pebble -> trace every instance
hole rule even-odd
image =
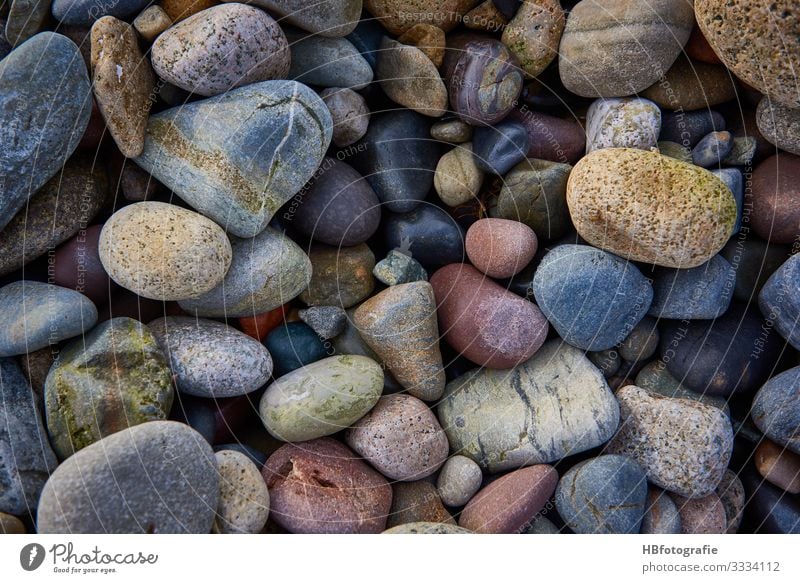
[[[115,282],[141,296],[152,299],[170,301],[196,298],[211,290],[222,282],[231,264],[232,252],[230,243],[224,231],[215,223],[201,215],[173,205],[159,202],[140,202],[125,207],[115,213],[104,225],[99,242],[99,254],[104,268]]]
[[[735,137],[733,141],[733,147],[731,151],[723,161],[723,164],[729,166],[750,166],[753,160],[759,145],[755,137],[750,136],[744,137]]]
[[[663,112],[660,140],[676,142],[686,148],[692,147],[711,131],[722,131],[726,129],[725,118],[718,112],[706,109],[697,111],[677,112]]]
[[[478,365],[495,369],[507,369],[527,360],[539,350],[546,338],[549,328],[545,317],[536,305],[508,291],[468,264],[452,264],[439,269],[430,279],[436,298],[440,328],[444,340],[461,354]]]
[[[222,282],[200,296],[180,302],[181,309],[191,314],[206,317],[251,317],[271,311],[290,301],[306,289],[311,279],[312,268],[311,261],[299,246],[282,232],[268,227],[257,236],[249,239],[231,238],[232,259],[228,270]]]
[[[309,306],[322,305],[336,305],[345,309],[355,305],[369,296],[374,288],[374,279],[372,273],[375,263],[375,258],[369,247],[363,243],[356,246],[339,248],[320,245],[312,246],[309,255],[312,266],[312,276],[307,288],[300,295],[300,299]]]
[[[437,491],[443,503],[448,506],[454,507],[463,506],[477,493],[481,486],[483,477],[480,467],[477,463],[468,457],[461,455],[452,455],[445,463],[440,470],[437,480]]]
[[[52,15],[63,25],[75,25],[90,26],[93,22],[102,17],[108,15],[119,18],[126,18],[139,12],[148,4],[148,0],[118,0],[114,2],[99,3],[94,0],[52,0]]]
[[[493,0],[486,0],[478,4],[478,5],[463,16],[464,25],[468,28],[474,30],[484,30],[488,32],[494,32],[501,29],[508,24],[508,21],[502,13],[494,4]],[[476,3],[470,0],[471,5]]]
[[[706,496],[713,492],[721,480],[730,460],[733,444],[733,433],[730,421],[719,409],[686,399],[661,397],[633,385],[628,385],[618,390],[616,395],[620,408],[621,423],[618,431],[606,448],[608,453],[624,455],[637,462],[644,470],[650,482],[670,492],[693,498]]]
[[[744,509],[746,504],[746,496],[744,487],[741,480],[737,474],[728,469],[726,470],[722,480],[715,491],[721,502],[725,510],[727,523],[726,534],[734,534],[737,532],[742,521]]]
[[[65,36],[51,32],[42,32],[29,39],[14,50],[0,62],[0,69],[3,73],[0,79],[0,142],[15,145],[0,150],[0,173],[4,178],[3,195],[0,199],[0,229],[4,228],[25,204],[31,194],[37,191],[58,172],[75,150],[89,122],[91,110],[91,86],[85,65],[75,44]]]
[[[253,237],[262,231],[279,208],[302,188],[319,166],[332,137],[332,120],[325,104],[311,89],[294,81],[276,80],[246,85],[211,98],[184,104],[150,116],[143,154],[134,161],[188,203],[238,237]],[[258,150],[251,149],[254,142],[260,145]],[[255,152],[269,152],[268,157]]]
[[[601,351],[589,352],[588,351],[587,356],[592,363],[599,369],[601,370],[605,378],[608,379],[613,377],[621,367],[623,363],[618,351],[613,348]]]
[[[152,42],[163,32],[172,25],[173,21],[170,17],[160,5],[151,5],[143,10],[133,21],[133,26],[141,37],[148,42]]]
[[[508,473],[489,484],[477,493],[462,511],[459,520],[459,526],[477,533],[490,534],[510,534],[522,532],[544,506],[556,488],[558,477],[556,470],[550,466],[542,464],[524,468]]]
[[[307,365],[279,378],[269,386],[260,401],[259,410],[262,421],[271,435],[277,439],[290,442],[305,441],[333,434],[353,424],[373,408],[380,397],[383,387],[383,372],[378,364],[370,358],[357,355],[340,355],[323,359]]]
[[[734,291],[734,299],[747,303],[757,296],[769,278],[783,263],[789,255],[787,246],[768,243],[754,236],[743,237],[741,232],[738,237],[731,239],[721,253],[731,264],[736,271],[736,283]]]
[[[717,495],[713,493],[701,498],[688,499],[677,495],[671,495],[680,513],[681,534],[725,534],[727,527],[727,521],[724,507]]]
[[[557,340],[553,340],[544,345],[532,359],[510,370],[481,369],[471,372],[447,384],[444,398],[438,408],[438,414],[454,453],[467,456],[492,473],[538,463],[549,463],[601,445],[611,438],[619,424],[619,407],[602,374],[580,350]]]
[[[800,494],[800,455],[782,447],[767,439],[763,439],[756,448],[755,452],[754,461],[757,470],[768,481],[790,494]]]
[[[586,136],[584,128],[573,119],[565,119],[526,109],[519,109],[512,112],[509,116],[509,121],[519,121],[527,128],[529,148],[527,154],[528,158],[547,160],[564,164],[575,164],[584,154],[586,142]]]
[[[403,524],[384,531],[383,534],[402,534],[406,535],[411,534],[474,534],[470,530],[454,525],[443,523],[416,522]]]
[[[469,202],[478,196],[484,177],[484,171],[476,163],[476,158],[473,154],[473,143],[462,143],[443,155],[439,160],[434,174],[434,186],[442,202],[451,207],[455,207]]]
[[[463,261],[465,257],[464,242],[465,234],[460,225],[449,215],[439,207],[425,204],[410,212],[401,214],[387,214],[382,223],[383,238],[386,248],[396,250],[411,257],[422,265],[429,273],[445,265]]]
[[[781,490],[766,481],[756,472],[752,471],[742,475],[748,502],[747,507],[748,521],[755,523],[757,533],[778,534],[800,534],[800,503]]]
[[[701,139],[692,151],[692,161],[695,165],[706,168],[716,167],[720,166],[730,153],[733,147],[733,137],[731,133],[727,131],[722,131],[718,132],[712,132]]]
[[[661,154],[686,163],[692,163],[692,153],[689,148],[677,143],[670,141],[659,141],[657,144],[657,149]],[[712,171],[718,176],[730,187],[730,186],[717,171]]]
[[[416,260],[402,252],[395,250],[390,250],[385,258],[377,263],[373,270],[373,275],[382,283],[388,286],[393,286],[402,284],[428,280],[428,275],[425,269]]]
[[[734,168],[720,168],[711,170],[714,175],[721,179],[724,184],[730,189],[734,197],[737,207],[737,215],[733,233],[736,234],[740,232],[743,219],[744,203],[744,178],[741,170]]]
[[[306,324],[320,337],[324,339],[334,338],[343,332],[347,324],[347,315],[343,308],[336,306],[315,306],[306,309],[300,310],[298,315],[302,321]]]
[[[656,146],[661,128],[661,111],[655,103],[645,98],[624,98],[599,99],[593,102],[586,114],[586,153],[605,148],[632,148],[648,150]]]
[[[633,264],[609,253],[584,245],[567,245],[556,246],[546,254],[533,278],[533,292],[539,307],[562,338],[576,347],[587,350],[605,350],[623,341],[648,311],[653,297],[653,291],[648,281]]]
[[[473,155],[476,166],[483,171],[502,176],[525,158],[529,149],[527,129],[521,123],[513,121],[504,121],[491,126],[480,126],[475,129],[473,141]]]
[[[375,75],[386,95],[395,102],[416,112],[432,117],[440,117],[446,112],[448,103],[448,90],[438,71],[436,66],[422,50],[384,37],[380,47]]]
[[[471,263],[480,271],[491,277],[500,279],[509,278],[523,269],[533,258],[536,252],[538,244],[535,232],[525,224],[516,221],[496,218],[485,218],[474,223],[468,230],[465,243],[466,251]]]
[[[12,515],[0,512],[0,534],[27,534],[24,524],[16,517]]]
[[[292,200],[288,209],[283,213],[283,217],[299,230],[305,236],[318,242],[339,247],[357,245],[368,240],[377,231],[381,217],[380,202],[368,181],[349,165],[334,158],[325,158],[314,177]]]
[[[566,472],[559,482],[555,499],[558,512],[568,526],[577,534],[638,534],[646,511],[647,493],[647,479],[641,467],[632,459],[619,455],[602,455],[580,463]]]
[[[430,133],[433,139],[454,144],[459,144],[471,141],[473,131],[473,127],[466,123],[458,119],[450,119],[435,123],[431,128]]]
[[[503,28],[502,41],[517,59],[528,77],[538,77],[558,55],[559,44],[565,24],[565,17],[564,12],[558,0],[536,0],[523,2],[510,22]]]
[[[345,438],[348,445],[387,478],[392,480],[409,481],[422,479],[435,473],[448,458],[448,440],[436,417],[423,401],[410,395],[396,394],[383,396],[369,412],[345,432]]]
[[[244,317],[238,318],[238,322],[239,326],[244,333],[251,337],[261,341],[267,336],[267,334],[283,323],[285,320],[288,309],[287,305],[283,305],[268,312]]]
[[[720,251],[732,233],[737,213],[736,203],[731,192],[721,180],[706,170],[663,156],[656,152],[613,148],[595,151],[583,158],[571,172],[567,190],[567,200],[572,218],[579,235],[589,243],[630,260],[684,269],[701,265]],[[638,192],[637,198],[629,196],[632,191]],[[670,180],[662,179],[668,172]]]
[[[318,534],[375,534],[383,531],[391,508],[392,490],[386,479],[360,459],[348,447],[330,438],[323,438],[301,444],[285,444],[270,456],[262,471],[270,493],[270,519],[291,533]]]
[[[660,337],[657,325],[657,321],[646,315],[632,330],[619,346],[619,355],[628,362],[644,362],[650,359],[657,352]]]
[[[75,340],[62,349],[45,382],[45,402],[47,427],[54,450],[61,460],[114,433],[139,424],[167,418],[174,396],[169,365],[152,332],[138,321],[123,316],[100,323],[83,337]]]
[[[287,77],[305,84],[323,87],[342,87],[357,90],[363,89],[373,81],[373,69],[351,42],[341,37],[333,38],[321,36],[299,36],[290,34],[291,64]]]
[[[790,107],[777,102],[771,102],[768,97],[763,97],[757,106],[756,119],[758,130],[769,142],[782,150],[795,154],[800,155],[800,111],[795,107]]]
[[[218,467],[220,491],[216,517],[212,529],[213,533],[226,534],[257,534],[263,529],[269,514],[269,493],[265,482],[259,470],[247,456],[235,451],[226,450],[216,452],[214,456]]]
[[[681,530],[680,515],[677,507],[673,501],[664,491],[652,487],[648,492],[645,513],[642,522],[640,532],[642,534],[680,534]]]
[[[735,285],[736,271],[730,263],[720,255],[715,255],[707,262],[697,267],[685,269],[658,268],[653,277],[653,301],[647,314],[658,318],[665,318],[681,320],[708,320],[716,318],[725,313],[730,305]]]
[[[48,22],[50,11],[50,3],[27,0],[14,0],[6,4],[8,13],[5,25],[5,40],[13,47],[18,46],[43,29]]]
[[[755,396],[750,413],[752,419],[755,424],[769,439],[795,453],[800,455],[800,436],[797,431],[800,426],[800,402],[797,398],[797,388],[800,381],[800,367],[795,367],[773,377],[760,388]]]
[[[632,3],[607,0],[581,0],[570,12],[559,46],[559,71],[562,83],[570,91],[584,97],[614,97],[638,94],[655,83],[666,73],[680,53],[690,35],[694,22],[691,4],[680,0],[637,1]]]
[[[97,310],[94,304],[83,295],[73,290],[42,282],[21,280],[10,283],[0,289],[0,319],[3,323],[0,333],[0,357],[20,355],[50,346],[55,346],[60,342],[83,334],[91,330],[97,321]]]
[[[354,312],[354,322],[361,336],[376,353],[398,382],[413,396],[426,401],[437,401],[443,393],[446,381],[439,344],[439,333],[436,314],[436,303],[431,285],[427,280],[391,286],[362,303]]]
[[[461,22],[465,13],[471,8],[470,3],[463,0],[439,0],[434,6],[426,0],[364,0],[364,8],[371,14],[376,17],[387,30],[394,35],[400,35],[421,21],[438,27],[447,32]]]
[[[654,360],[644,366],[636,375],[634,385],[661,396],[694,400],[718,408],[728,415],[729,409],[726,398],[706,393],[698,393],[686,388],[674,377],[670,374],[665,363],[659,360]]]
[[[690,111],[710,108],[737,98],[737,90],[729,72],[725,67],[691,60],[681,55],[663,77],[646,89],[640,94],[666,109],[681,111]]]
[[[32,398],[31,388],[16,362],[9,358],[0,358],[0,513],[20,515],[35,511],[42,490],[49,475],[57,467],[57,460],[45,436],[45,430],[37,399]],[[0,520],[0,527],[5,528],[4,521]]]
[[[566,200],[567,181],[572,167],[567,164],[529,158],[516,166],[505,175],[493,216],[518,221],[531,227],[539,237],[549,240],[557,239],[565,235],[572,227]]]
[[[139,48],[136,32],[132,26],[112,16],[105,16],[95,22],[91,30],[91,60],[93,76],[93,89],[96,102],[108,130],[122,154],[131,159],[142,154],[155,81],[153,70]]]
[[[207,534],[211,530],[218,502],[219,478],[213,451],[200,434],[185,425],[170,421],[153,421],[119,431],[80,451],[61,464],[48,480],[40,500],[37,518],[38,532],[45,534],[134,533],[174,533]]]
[[[774,273],[769,278],[759,294],[758,301],[761,312],[767,318],[767,322],[774,326],[778,333],[784,338],[795,348],[800,350],[800,296],[800,255],[793,255]]]
[[[350,34],[356,26],[360,18],[362,2],[358,0],[324,0],[309,4],[304,0],[253,0],[252,3],[280,16],[282,22],[288,23],[324,37],[341,37]]]
[[[390,528],[404,524],[412,524],[421,522],[432,523],[441,523],[455,526],[456,522],[443,505],[434,485],[424,480],[410,482],[396,482],[392,484],[393,494],[391,511],[386,526]]]
[[[238,396],[257,390],[267,383],[272,372],[272,360],[266,348],[257,341],[225,324],[204,319],[184,317],[166,317],[150,322],[148,326],[168,360],[176,388],[183,393],[200,397],[219,398]]]
[[[264,340],[264,344],[273,358],[274,364],[274,377],[279,377],[317,361],[324,359],[329,353],[319,335],[307,325],[301,322],[288,322],[271,331]]]
[[[174,22],[178,22],[192,16],[217,4],[217,0],[159,0],[159,4],[170,18]]]
[[[214,452],[229,451],[243,454],[249,461],[255,465],[257,469],[262,468],[267,459],[267,455],[251,446],[249,446],[239,443],[230,443],[228,444],[214,445]]]
[[[758,0],[698,0],[695,4],[695,13],[699,28],[722,62],[740,79],[776,101],[791,107],[800,107],[800,98],[794,88],[795,79],[792,71],[800,69],[800,41],[797,37],[796,23],[799,14],[797,5],[791,0],[779,0],[773,3],[767,11]]]
[[[747,198],[752,210],[749,214],[749,221],[755,233],[770,243],[793,244],[800,238],[800,185],[797,178],[800,172],[800,157],[784,153],[780,153],[766,159],[757,166],[752,174],[751,188]]]
[[[331,116],[333,125],[332,138],[333,143],[339,147],[345,147],[354,144],[364,137],[368,129],[370,112],[365,100],[361,95],[349,88],[327,88],[320,92],[320,96],[327,107]]]
[[[398,42],[406,45],[410,45],[420,50],[437,68],[441,66],[445,55],[446,39],[444,31],[438,27],[430,24],[422,23],[418,23],[398,37]]]

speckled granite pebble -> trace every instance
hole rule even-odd
[[[237,533],[258,534],[266,523],[269,513],[269,494],[267,486],[258,468],[243,453],[227,450],[214,453],[219,473],[220,494],[216,517],[212,528],[213,532],[222,534]]]

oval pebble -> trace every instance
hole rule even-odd
[[[269,516],[269,494],[267,486],[259,470],[245,454],[234,451],[225,450],[214,453],[219,473],[220,491],[216,517],[212,528],[213,532],[223,534],[241,533],[246,534],[256,534],[262,530]]]
[[[800,455],[800,402],[797,398],[797,392],[800,385],[800,367],[795,367],[773,377],[760,388],[753,401],[751,417],[758,428],[773,441],[787,448],[795,453]]]
[[[447,459],[440,471],[437,480],[437,491],[445,505],[454,507],[465,505],[475,494],[480,488],[483,476],[479,465],[471,459],[462,455],[455,455]]]
[[[480,271],[491,277],[502,279],[511,277],[523,269],[533,258],[536,252],[538,244],[536,235],[532,229],[523,223],[510,220],[494,218],[486,218],[475,222],[468,230],[465,243],[467,255],[474,266]]]

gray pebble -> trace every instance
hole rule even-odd
[[[465,505],[481,487],[483,476],[479,465],[467,456],[455,455],[448,459],[442,467],[437,480],[437,490],[442,501],[445,505],[453,507]]]
[[[344,309],[338,306],[314,306],[310,308],[299,310],[299,318],[315,331],[318,335],[324,339],[330,339],[335,337],[343,332],[347,324],[347,315]]]

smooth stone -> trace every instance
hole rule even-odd
[[[727,131],[713,132],[701,139],[692,151],[692,161],[695,165],[706,168],[719,167],[731,151],[733,147],[733,137],[731,133]]]
[[[380,397],[383,387],[383,372],[380,366],[370,358],[357,355],[343,355],[329,357],[307,365],[279,378],[269,386],[260,401],[259,410],[262,421],[271,435],[279,440],[293,442],[310,440],[333,434],[352,425],[372,409]]]
[[[345,439],[348,445],[381,473],[391,480],[410,481],[422,479],[436,472],[446,460],[448,455],[448,440],[436,417],[423,401],[410,395],[396,394],[383,396],[367,414],[345,431]]]
[[[707,262],[695,268],[683,269],[658,268],[653,277],[653,299],[648,314],[657,318],[696,320],[708,320],[716,318],[725,313],[731,302],[735,285],[736,271],[730,263],[720,255],[715,255]]]
[[[405,45],[411,45],[417,48],[429,58],[436,68],[440,67],[444,59],[446,44],[446,39],[444,31],[436,26],[424,23],[418,23],[402,34],[397,41]]]
[[[476,166],[482,170],[496,175],[503,176],[512,168],[520,162],[524,160],[529,149],[527,129],[521,123],[513,121],[503,121],[491,126],[480,126],[475,129],[473,139],[473,155]]]
[[[150,330],[138,321],[123,317],[102,322],[83,337],[75,340],[62,349],[45,382],[45,403],[48,432],[55,451],[61,459],[68,458],[76,452],[114,433],[139,424],[168,418],[174,395],[168,362]]]
[[[427,271],[414,259],[408,255],[396,250],[390,250],[385,258],[377,263],[373,270],[373,275],[382,283],[388,286],[392,286],[420,281],[428,281],[428,276]]]
[[[613,377],[621,367],[623,363],[618,351],[613,348],[601,351],[588,352],[587,356],[592,363],[601,370],[605,378],[608,379]]]
[[[24,524],[16,517],[12,515],[0,512],[0,534],[27,534]]]
[[[742,521],[744,509],[746,504],[746,496],[744,486],[741,480],[736,473],[729,469],[726,470],[722,480],[715,490],[715,494],[719,497],[725,511],[727,523],[726,534],[736,534]]]
[[[484,177],[484,170],[476,164],[476,158],[473,154],[473,143],[462,143],[446,153],[439,159],[434,176],[434,187],[442,202],[451,207],[455,207],[471,201],[478,196]]]
[[[351,42],[344,38],[332,38],[320,36],[303,36],[289,35],[291,54],[291,65],[287,77],[305,84],[323,87],[343,87],[358,90],[363,89],[373,81],[373,69]]]
[[[688,499],[677,495],[671,495],[679,511],[680,516],[681,534],[725,534],[727,527],[727,521],[724,507],[717,495],[713,493],[701,498]]]
[[[48,372],[57,356],[52,347],[47,347],[37,351],[29,352],[23,355],[18,356],[16,360],[20,367],[25,377],[29,382],[39,404],[43,404],[44,385]]]
[[[746,509],[748,521],[756,526],[756,533],[777,534],[800,534],[800,503],[795,498],[787,496],[785,492],[765,481],[761,476],[754,472],[747,472],[742,476],[748,503]]]
[[[448,104],[448,90],[435,65],[423,51],[413,46],[405,45],[385,36],[380,47],[375,75],[386,95],[394,102],[424,115],[432,117],[440,117],[446,112]]]
[[[20,210],[0,232],[0,275],[6,275],[42,256],[79,232],[97,215],[106,200],[108,192],[108,178],[101,165],[95,165],[89,157],[75,156],[68,161],[59,173],[30,198],[26,207]]]
[[[797,179],[800,174],[800,156],[781,153],[770,157],[759,164],[752,173],[751,189],[746,198],[753,208],[748,218],[755,233],[770,243],[787,244],[795,244],[800,238],[800,184]]]
[[[492,218],[486,218],[477,221],[468,229],[465,244],[466,251],[471,263],[480,271],[491,277],[501,279],[512,277],[530,263],[536,252],[538,245],[536,234],[532,229],[523,223],[511,220]]]
[[[723,249],[721,253],[731,264],[736,271],[736,283],[734,291],[734,299],[744,302],[749,302],[758,297],[759,293],[770,277],[784,262],[789,256],[789,250],[786,246],[768,243],[756,237],[749,237],[744,233],[740,232],[738,237],[731,239]]]
[[[727,166],[750,166],[753,160],[756,155],[759,144],[755,137],[752,136],[734,137],[731,151],[722,163]]]
[[[78,452],[60,465],[45,486],[40,502],[37,518],[38,531],[43,534],[118,533],[183,533],[206,534],[210,532],[218,503],[219,477],[212,449],[198,433],[185,425],[169,421],[153,421],[122,430]]]
[[[733,232],[735,234],[739,232],[742,226],[744,206],[744,178],[741,170],[734,168],[720,168],[710,170],[714,175],[721,179],[726,186],[731,190],[737,205],[737,214],[736,221]]]
[[[517,59],[528,77],[538,77],[558,55],[559,44],[565,25],[565,17],[564,12],[558,0],[536,0],[523,2],[511,20],[502,30],[502,41]]]
[[[288,322],[278,327],[269,333],[264,340],[264,344],[271,354],[274,364],[274,377],[279,377],[317,361],[324,359],[329,353],[319,335],[307,325],[301,322]]]
[[[494,4],[493,0],[485,0],[479,3],[479,4],[463,16],[464,25],[468,28],[474,30],[483,30],[492,33],[503,29],[509,22],[502,13]],[[474,4],[474,2],[469,3]]]
[[[122,193],[125,199],[131,202],[139,202],[149,200],[153,200],[162,189],[162,185],[150,175],[141,168],[135,164],[124,163],[120,171],[119,180],[121,184]]]
[[[102,229],[101,225],[95,225],[85,230],[80,231],[77,235],[57,248],[54,255],[53,276],[53,282],[62,287],[72,289],[85,295],[97,305],[107,302],[114,285],[102,264],[99,253],[99,242]]]
[[[318,242],[338,247],[356,245],[366,241],[377,231],[381,217],[380,202],[368,181],[349,165],[334,158],[325,158],[312,179],[292,200],[282,216],[286,220],[305,236]]]
[[[782,150],[795,154],[800,155],[800,109],[783,105],[777,102],[771,102],[768,97],[763,97],[757,106],[756,119],[758,130],[769,142]]]
[[[301,248],[282,232],[270,226],[252,239],[231,238],[232,258],[229,269],[221,283],[209,291],[195,298],[181,301],[180,306],[186,312],[204,317],[250,317],[276,309],[293,299],[306,289],[311,279],[312,269],[311,261]]]
[[[529,158],[523,161],[506,174],[492,216],[521,222],[532,228],[538,236],[548,240],[557,239],[565,235],[572,228],[566,201],[567,180],[572,167],[567,164]]]
[[[721,180],[708,171],[650,151],[610,148],[595,151],[583,158],[572,170],[567,189],[567,200],[572,218],[579,235],[589,243],[630,260],[685,269],[701,265],[721,250],[732,233],[737,213],[736,203],[731,192]],[[637,197],[631,197],[629,192],[638,192]]]
[[[0,333],[0,357],[20,355],[35,351],[88,332],[97,322],[97,310],[94,304],[85,296],[73,290],[42,282],[21,280],[14,282],[0,288],[0,319],[3,323]]]
[[[265,482],[259,470],[247,456],[239,452],[227,450],[216,452],[214,456],[218,467],[220,491],[216,517],[212,529],[213,533],[228,534],[258,534],[263,528],[269,516],[269,493]]]
[[[139,35],[146,41],[151,43],[165,30],[171,26],[173,21],[163,8],[158,5],[151,5],[138,14],[132,24]]]
[[[727,398],[704,393],[698,393],[684,387],[682,383],[670,374],[665,363],[659,360],[655,360],[646,365],[637,373],[634,384],[638,387],[664,397],[688,399],[697,401],[717,408],[728,414]]]
[[[734,393],[752,391],[768,379],[780,354],[782,343],[776,333],[770,329],[767,323],[753,307],[747,310],[741,304],[733,304],[725,314],[714,320],[698,320],[687,323],[680,321],[666,321],[661,329],[661,359],[665,361],[669,372],[688,388],[696,392],[713,395],[729,396]]]
[[[559,49],[559,71],[562,83],[570,91],[584,97],[614,97],[638,94],[655,83],[670,68],[689,38],[694,22],[691,3],[681,0],[637,0],[633,2],[617,0],[581,0],[571,11],[561,38]]]
[[[270,518],[289,532],[311,534],[341,534],[352,533],[375,534],[384,531],[391,505],[392,489],[386,479],[360,459],[347,447],[329,437],[299,444],[286,444],[270,456],[262,471],[270,493]]]
[[[800,107],[800,98],[796,93],[794,71],[800,69],[800,42],[797,34],[798,6],[791,0],[779,0],[771,4],[768,8],[756,0],[697,0],[695,4],[695,13],[698,26],[718,57],[736,76],[772,99],[791,107]]]
[[[474,534],[470,530],[454,525],[443,523],[415,522],[417,523],[408,523],[396,526],[386,530],[381,534],[401,534],[405,535],[414,534]]]
[[[51,32],[42,32],[29,39],[0,61],[0,142],[8,146],[0,149],[0,174],[4,179],[4,186],[0,201],[0,229],[6,226],[31,196],[58,172],[76,149],[88,125],[91,111],[91,87],[86,68],[77,46],[65,36]]]
[[[150,116],[143,154],[135,162],[198,211],[214,220],[236,237],[252,237],[263,231],[272,217],[312,176],[321,162],[332,137],[332,121],[325,103],[308,87],[293,81],[277,80],[257,83],[234,89],[218,96],[182,105]]]
[[[415,25],[421,22],[436,26],[447,32],[457,26],[463,19],[464,14],[472,7],[471,3],[463,0],[440,0],[433,4],[427,0],[364,0],[364,8],[379,20],[382,25],[394,35],[400,35]]]
[[[214,448],[215,453],[223,451],[230,451],[243,454],[244,456],[260,470],[263,466],[267,459],[267,455],[251,446],[240,443],[231,443],[227,444],[215,445]]]
[[[654,355],[658,348],[660,336],[657,326],[657,321],[652,318],[645,316],[632,330],[619,346],[619,355],[625,360],[629,362],[643,362],[648,360]]]
[[[547,465],[536,465],[519,469],[504,475],[491,483],[477,493],[462,511],[459,520],[459,526],[477,533],[490,534],[509,534],[522,532],[531,521],[544,506],[556,488],[558,481],[558,475],[555,469]]]
[[[418,206],[419,202],[426,198],[431,188],[439,153],[438,143],[431,139],[429,123],[425,117],[410,110],[401,109],[372,116],[368,130],[363,139],[353,146],[357,152],[353,159],[353,165],[370,183],[381,202],[390,212],[408,212]]]
[[[463,261],[465,257],[464,242],[465,235],[461,226],[449,215],[439,207],[425,204],[410,212],[401,214],[387,214],[382,223],[382,234],[386,248],[408,255],[421,264],[429,273],[445,265]]]
[[[547,535],[560,534],[561,530],[553,522],[541,515],[541,512],[525,529],[522,534],[542,534]]]
[[[437,478],[437,491],[443,503],[448,506],[454,507],[463,506],[477,493],[481,486],[483,477],[480,467],[474,460],[462,455],[456,455],[449,457],[442,467]]]
[[[693,61],[681,55],[664,75],[655,83],[641,92],[642,96],[651,100],[665,109],[681,111],[690,111],[710,108],[737,98],[737,89],[728,69],[722,66]]]
[[[321,0],[310,4],[305,0],[250,0],[251,4],[264,8],[281,17],[281,21],[325,37],[341,37],[350,34],[358,24],[363,2],[359,0]]]
[[[501,121],[512,111],[521,93],[524,79],[523,71],[519,67],[516,59],[506,46],[498,40],[471,35],[454,35],[448,41],[448,45],[442,69],[442,75],[446,82],[452,111],[463,121],[471,125],[494,125]]]
[[[797,398],[797,390],[800,385],[800,367],[795,367],[773,377],[761,387],[754,398],[750,415],[755,424],[769,439],[795,453],[800,455],[800,435],[797,430],[800,426],[800,402]]]
[[[356,246],[340,248],[317,245],[312,246],[309,255],[312,266],[312,274],[308,287],[300,294],[300,298],[307,306],[324,305],[335,305],[345,309],[355,305],[370,295],[374,288],[374,280],[372,273],[375,263],[374,255],[368,246],[362,243]]]
[[[183,393],[200,397],[219,398],[238,396],[257,390],[267,383],[272,373],[272,360],[268,351],[262,344],[226,324],[197,318],[181,317],[166,317],[150,322],[148,326],[168,360],[176,388]]]
[[[800,350],[800,286],[800,255],[793,255],[774,273],[770,277],[759,293],[758,302],[761,312],[767,319],[767,323],[775,327],[778,333],[784,338],[796,349]]]
[[[35,511],[40,498],[40,494],[50,474],[59,465],[46,437],[46,433],[36,396],[14,360],[0,357],[0,513],[20,515]]]
[[[676,142],[686,148],[692,147],[711,131],[722,131],[726,129],[725,119],[717,112],[706,109],[697,111],[679,112],[663,112],[660,140]]]
[[[680,534],[681,530],[680,514],[674,501],[663,491],[659,489],[651,488],[648,492],[646,503],[646,508],[640,531],[641,534]]]
[[[757,470],[766,480],[790,494],[800,494],[800,455],[782,447],[765,438],[756,448],[754,456],[754,463]]]
[[[731,456],[733,445],[733,432],[729,418],[719,409],[692,400],[664,397],[651,393],[634,385],[628,385],[618,390],[616,396],[619,403],[621,421],[618,431],[606,448],[607,453],[624,455],[637,462],[646,473],[651,483],[670,492],[693,498],[706,496],[713,492],[721,481]]]
[[[349,88],[327,88],[320,92],[320,96],[327,107],[331,116],[333,125],[332,136],[333,143],[339,147],[345,147],[354,144],[364,137],[368,129],[370,112],[367,103],[361,95]]]
[[[305,309],[299,311],[299,318],[306,324],[320,337],[324,339],[329,339],[337,336],[342,333],[347,325],[347,314],[341,307],[335,306],[317,306]]]
[[[512,111],[508,117],[509,121],[519,121],[527,128],[529,147],[527,157],[566,164],[574,164],[585,154],[586,136],[584,128],[575,119],[565,119],[526,109]]]
[[[683,162],[692,163],[692,153],[689,148],[677,143],[670,141],[659,141],[657,144],[658,151],[662,154]],[[721,175],[714,172],[714,173],[722,179]],[[723,177],[723,181],[730,187]]]
[[[580,350],[556,339],[544,345],[533,358],[509,371],[482,369],[470,372],[447,385],[444,398],[438,408],[438,414],[454,453],[467,456],[492,473],[538,463],[550,463],[601,445],[611,438],[619,424],[619,407],[602,374]]]
[[[494,369],[508,369],[527,360],[537,352],[547,337],[549,327],[544,315],[536,305],[510,292],[468,264],[451,264],[440,269],[430,277],[438,307],[439,327],[445,340],[458,352],[478,365]]]
[[[140,202],[125,207],[113,214],[103,227],[99,243],[99,253],[103,266],[113,280],[121,286],[145,298],[168,301],[198,298],[222,283],[231,263],[232,255],[231,245],[223,229],[204,216],[177,206],[159,202]]]
[[[435,401],[441,397],[446,381],[439,344],[439,332],[436,313],[436,303],[432,286],[426,281],[421,281],[391,286],[362,303],[354,312],[354,322],[361,336],[376,353],[398,382],[413,396],[426,401]]]
[[[710,64],[722,64],[720,60],[706,39],[699,27],[695,26],[692,31],[689,40],[684,48],[687,56],[693,59]]]
[[[578,534],[638,534],[646,511],[647,493],[647,479],[643,470],[635,461],[620,455],[601,455],[578,464],[565,473],[558,484],[555,499],[558,512],[572,531]]]
[[[7,3],[8,13],[5,25],[5,38],[11,47],[18,46],[42,30],[47,23],[50,13],[50,2],[43,0],[14,0]]]
[[[646,99],[638,98],[613,98],[609,99],[599,99],[593,102],[586,114],[586,153],[605,148],[632,148],[648,150],[656,146],[661,128],[661,111],[656,104]]]
[[[538,305],[548,320],[565,341],[584,350],[605,350],[623,341],[648,311],[653,297],[653,291],[649,282],[633,264],[607,252],[584,245],[565,244],[553,248],[544,257],[533,278],[533,292]]]
[[[105,16],[95,22],[91,30],[91,58],[94,96],[106,126],[115,143],[124,156],[132,158],[138,156],[143,152],[145,136],[150,109],[153,102],[152,94],[155,84],[155,77],[149,62],[144,57],[139,47],[136,33],[132,26],[111,16]]]
[[[347,35],[347,39],[358,49],[361,54],[370,64],[374,68],[377,63],[377,58],[379,54],[379,48],[383,38],[387,33],[386,29],[382,26],[378,19],[370,18],[365,18],[358,20],[357,24],[352,32]]]
[[[101,17],[108,15],[119,18],[126,18],[139,12],[148,4],[148,0],[118,0],[111,2],[99,3],[95,0],[52,0],[52,15],[63,25],[83,25],[88,26]]]
[[[473,131],[473,127],[458,119],[451,119],[435,123],[431,128],[430,133],[433,139],[454,144],[459,144],[467,142],[471,140]]]
[[[251,337],[261,341],[273,330],[286,321],[288,305],[289,304],[278,307],[265,313],[256,314],[246,317],[237,318],[239,326],[244,333]]]
[[[392,484],[393,494],[392,505],[386,528],[391,528],[404,524],[412,524],[420,522],[449,524],[455,526],[456,522],[443,505],[434,485],[424,480],[410,482],[396,482]]]

